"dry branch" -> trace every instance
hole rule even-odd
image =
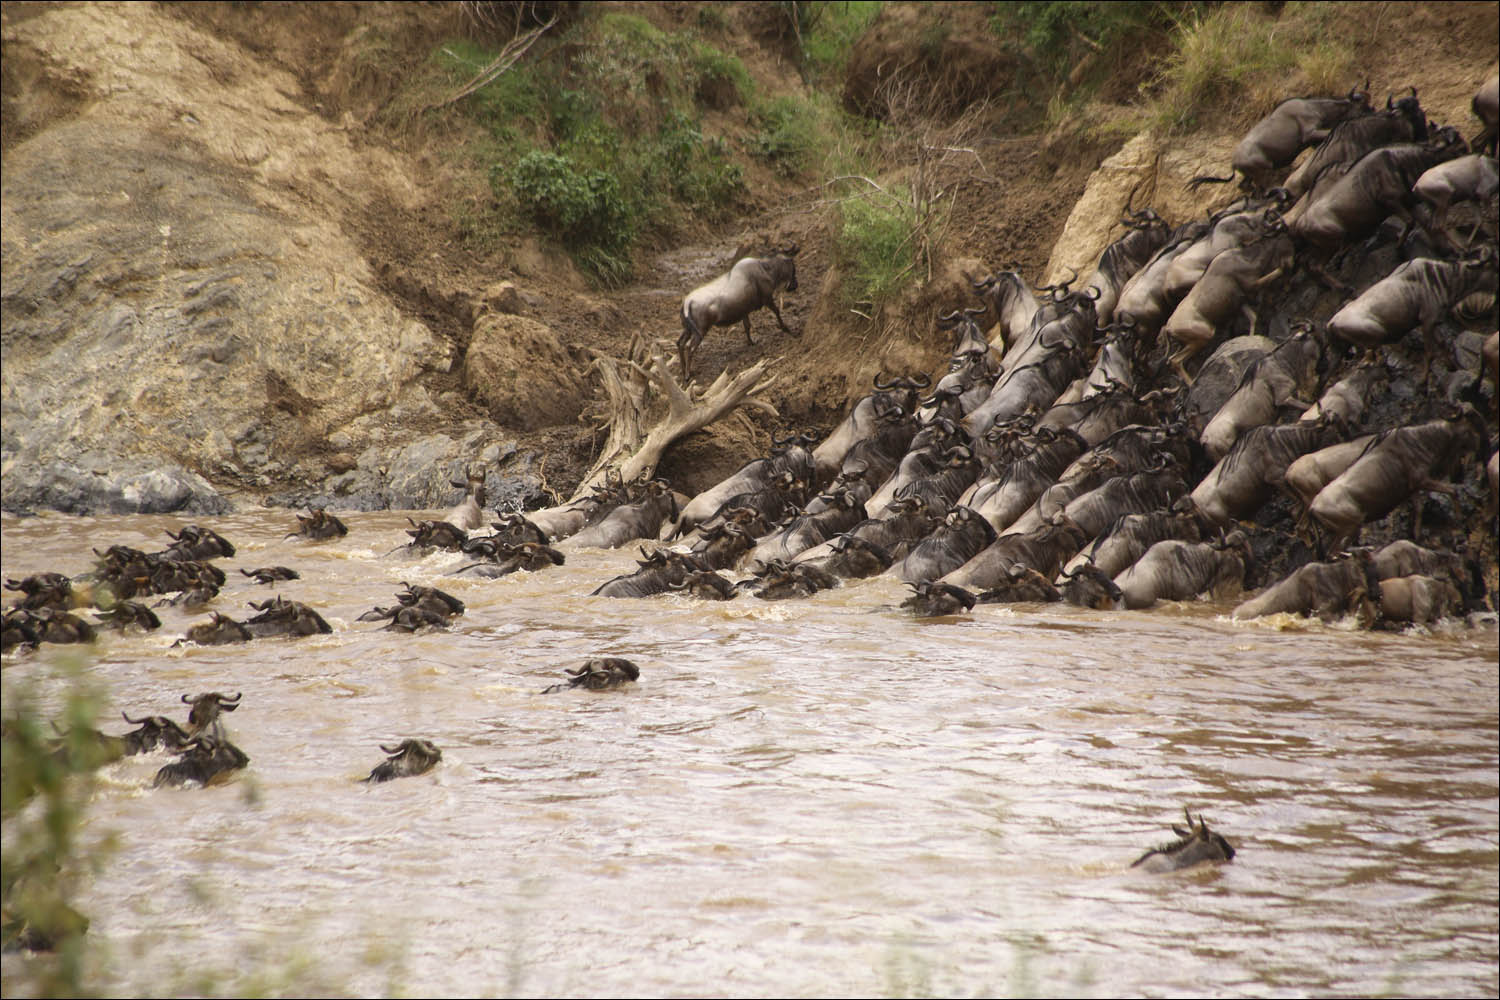
[[[774,376],[761,379],[774,361],[766,358],[731,378],[726,369],[706,391],[680,385],[671,373],[659,345],[651,345],[649,362],[646,347],[638,335],[633,339],[624,361],[596,352],[591,370],[597,371],[608,399],[608,439],[595,462],[573,495],[580,498],[614,474],[627,481],[653,473],[665,450],[677,439],[713,423],[744,405],[778,415],[773,405],[757,397],[774,383]]]
[[[558,21],[555,15],[547,23],[513,39],[505,45],[497,57],[464,86],[444,100],[427,105],[422,111],[428,111],[447,106],[481,89],[505,72],[521,58],[537,39]]]

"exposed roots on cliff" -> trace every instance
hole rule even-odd
[[[682,386],[673,376],[658,344],[648,345],[639,334],[632,339],[624,361],[595,352],[591,371],[597,371],[608,399],[608,412],[603,425],[610,431],[604,448],[574,493],[574,499],[584,496],[614,473],[627,482],[652,473],[668,447],[679,438],[708,426],[742,406],[756,408],[778,418],[776,408],[759,396],[773,384],[775,376],[761,379],[776,359],[763,359],[732,378],[726,368],[707,390],[697,390],[692,383]]]

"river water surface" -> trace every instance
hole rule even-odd
[[[251,767],[222,788],[151,790],[160,752],[105,767],[87,812],[87,836],[115,841],[77,900],[105,957],[97,986],[103,994],[234,993],[649,995],[1043,994],[1048,995],[1494,995],[1500,988],[1500,802],[1497,798],[1497,638],[1493,624],[1392,636],[1287,619],[1234,624],[1226,606],[1168,604],[1148,612],[1102,613],[1055,605],[981,606],[968,615],[919,622],[895,609],[907,589],[887,576],[794,602],[601,599],[585,596],[605,579],[634,568],[632,551],[572,550],[563,568],[487,581],[449,577],[463,557],[385,555],[406,540],[400,512],[342,514],[349,536],[325,544],[282,540],[293,514],[277,509],[202,520],[239,547],[215,609],[241,619],[272,593],[235,570],[284,563],[302,574],[273,592],[317,607],[335,633],[202,649],[171,644],[206,613],[161,609],[161,631],[100,639],[87,672],[107,693],[101,729],[123,733],[119,710],[186,717],[181,694],[243,691],[242,707],[224,720]],[[180,518],[48,516],[3,520],[3,575],[90,569],[90,547],[164,548]],[[1128,869],[1140,852],[1164,840],[1188,805],[1238,848],[1233,863],[1157,877]],[[451,630],[404,636],[354,619],[375,604],[391,605],[402,581],[436,584],[468,603]],[[642,667],[641,681],[621,691],[538,693],[586,655],[626,655]],[[412,735],[436,741],[445,759],[431,774],[379,785],[360,784],[388,743]],[[4,658],[6,683],[39,679],[56,705],[59,683],[44,679],[64,646]],[[4,956],[5,994],[21,989],[34,957]]]

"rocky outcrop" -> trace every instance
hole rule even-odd
[[[1119,220],[1128,209],[1152,208],[1173,226],[1189,219],[1205,217],[1240,195],[1234,185],[1211,185],[1193,191],[1187,184],[1193,177],[1222,172],[1237,139],[1229,137],[1166,140],[1148,129],[1128,141],[1118,152],[1106,159],[1090,177],[1082,197],[1076,202],[1052,251],[1047,272],[1047,283],[1061,281],[1071,271],[1087,279],[1105,248],[1126,232]]]
[[[80,511],[218,511],[232,505],[225,494],[266,495],[285,483],[323,482],[343,506],[447,504],[450,474],[484,450],[515,451],[495,425],[443,426],[421,380],[453,365],[454,346],[392,303],[336,216],[374,204],[415,205],[421,192],[397,157],[355,143],[351,135],[298,104],[298,81],[151,5],[54,7],[5,23],[6,114],[30,126],[7,132],[3,174],[3,503],[9,510],[43,506]],[[62,121],[48,123],[25,109],[56,106],[56,92],[70,95]],[[409,468],[409,449],[417,446],[424,469]]]
[[[526,431],[577,420],[581,410],[583,387],[575,372],[577,367],[552,331],[539,321],[522,316],[496,312],[483,316],[475,325],[464,363],[464,384],[497,422]]]

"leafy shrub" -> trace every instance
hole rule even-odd
[[[694,93],[697,104],[721,110],[745,102],[754,91],[754,84],[747,70],[738,58],[707,45],[698,44],[693,62]]]
[[[634,234],[632,214],[614,175],[600,170],[581,170],[568,157],[541,150],[534,150],[521,158],[510,170],[508,180],[519,201],[540,227],[575,248],[598,247],[605,250],[617,250],[629,244]],[[497,178],[492,171],[492,185]]]
[[[915,263],[916,246],[913,217],[900,200],[907,192],[895,188],[890,198],[849,198],[840,203],[837,235],[835,246],[837,262],[844,275],[844,297],[849,302],[871,302],[878,305],[898,293],[912,275]]]
[[[3,905],[3,938],[7,949],[19,940],[47,944],[57,953],[58,963],[35,966],[37,981],[25,987],[33,995],[79,995],[85,990],[83,964],[88,920],[68,903],[83,851],[79,842],[84,810],[92,792],[90,771],[99,764],[98,747],[84,734],[94,722],[101,695],[83,682],[83,666],[63,665],[71,675],[59,726],[70,736],[60,741],[42,712],[34,683],[11,684],[8,677],[4,692],[3,767],[0,771],[0,813],[4,819],[6,835],[0,879],[0,901]]]
[[[794,176],[805,172],[813,165],[814,153],[820,146],[817,112],[809,103],[792,97],[780,97],[768,102],[759,109],[756,115],[762,128],[752,140],[754,153],[772,162],[778,172],[785,176]]]

